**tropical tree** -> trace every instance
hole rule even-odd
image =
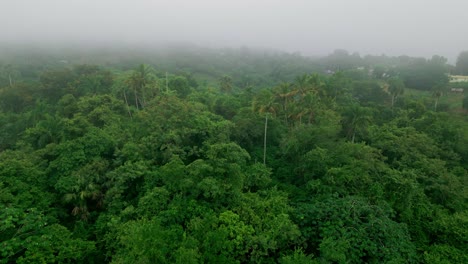
[[[316,73],[313,74],[309,75],[309,86],[308,93],[311,93],[316,94],[322,98],[326,98],[328,96],[326,86],[326,79],[322,78],[324,77]]]
[[[0,65],[0,86],[4,86],[2,85],[7,84],[12,88],[17,81],[17,80],[21,78],[21,74],[17,66],[11,64],[7,64],[5,65]]]
[[[35,85],[28,84],[20,82],[16,82],[11,86],[6,86],[0,89],[0,109],[6,112],[10,111],[18,113],[23,111],[26,107],[34,105],[34,95]]]
[[[362,107],[354,103],[345,110],[343,120],[343,124],[347,137],[350,138],[352,143],[356,142],[355,141],[356,133],[361,133],[365,131],[367,127],[371,122],[371,109],[368,107]]]
[[[232,77],[231,77],[227,75],[223,75],[219,80],[219,83],[221,91],[229,93],[232,92],[232,88],[233,86],[232,81]]]
[[[0,230],[0,241],[2,241],[2,246],[0,250],[1,263],[90,263],[96,251],[95,243],[81,238],[77,238],[74,234],[65,227],[59,224],[55,223],[57,220],[33,208],[24,211],[17,208],[2,207],[0,210],[0,219],[2,223]]]
[[[392,100],[391,99],[391,103],[392,109],[398,97],[404,93],[405,86],[403,81],[399,78],[397,77],[393,77],[388,80],[388,92],[390,93]]]
[[[392,220],[391,209],[386,206],[377,206],[360,197],[348,196],[342,197],[331,197],[316,199],[312,202],[302,204],[298,206],[296,216],[306,242],[307,247],[306,252],[315,254],[323,263],[377,263],[381,262],[388,263],[417,263],[416,248],[412,242],[406,225]]]
[[[266,147],[267,139],[268,117],[271,116],[275,117],[278,110],[280,104],[276,103],[275,96],[268,90],[262,90],[258,96],[254,99],[253,106],[254,112],[258,112],[260,114],[265,114],[264,135],[264,144],[263,163],[266,164]]]
[[[463,108],[466,110],[468,110],[468,95],[465,95],[463,101]]]
[[[326,94],[330,100],[334,102],[345,94],[349,90],[351,82],[348,78],[348,77],[343,74],[343,72],[337,72],[330,77],[325,80],[325,83],[323,87],[323,90],[325,90]]]
[[[146,104],[146,99],[144,91],[146,86],[154,79],[153,71],[152,67],[144,64],[140,64],[138,68],[134,70],[127,80],[127,83],[134,93],[135,105],[136,109],[143,108]],[[126,95],[124,91],[124,95],[126,99]]]
[[[430,90],[435,85],[439,83],[448,83],[448,69],[446,65],[446,59],[442,57],[438,56],[434,56],[431,60],[427,60],[423,58],[419,59],[415,59],[411,60],[409,64],[397,68],[400,74],[399,75],[404,81],[406,87],[421,90]]]
[[[310,86],[310,82],[309,84],[311,78],[310,77],[308,74],[304,74],[299,76],[295,79],[293,84],[296,90],[298,90],[301,94],[305,94],[307,90]]]
[[[276,100],[281,107],[281,111],[284,118],[285,123],[288,124],[289,117],[290,113],[289,105],[292,100],[299,90],[295,89],[293,85],[289,83],[285,82],[282,82],[272,90],[275,96]]]
[[[73,90],[71,85],[76,78],[76,74],[69,69],[62,69],[60,70],[51,71],[43,72],[40,76],[41,88],[40,95],[50,101],[57,101],[64,95],[71,92]]]
[[[442,83],[439,83],[435,85],[432,90],[432,94],[435,99],[434,106],[434,111],[437,111],[437,107],[441,96],[443,95],[446,90],[446,85]]]
[[[188,80],[183,76],[175,76],[168,81],[168,85],[171,89],[177,93],[177,95],[183,98],[187,96],[190,92],[190,88]]]

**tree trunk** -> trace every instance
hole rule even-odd
[[[129,115],[131,118],[132,120],[132,115],[129,107],[128,102],[125,91],[125,90],[124,88],[123,93],[124,97],[127,108],[127,110],[129,114]]]
[[[166,83],[166,94],[168,91],[168,73],[167,71],[165,75]]]
[[[439,97],[437,97],[435,101],[435,107],[434,105],[435,111],[436,113],[437,111],[437,107],[439,99]]]
[[[138,100],[137,91],[138,90],[134,89],[135,101],[136,107],[138,111],[139,109],[139,105]]]
[[[144,90],[145,90],[144,87],[146,86],[142,85],[140,89],[141,91],[141,93],[142,99],[140,100],[142,108],[144,108],[146,105],[146,98]]]
[[[264,145],[263,162],[265,166],[266,164],[266,147],[267,133],[268,117],[267,113],[265,116],[265,120],[264,135]]]

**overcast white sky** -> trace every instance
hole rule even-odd
[[[337,48],[342,48],[352,52],[356,51],[362,54],[375,54],[425,56],[436,54],[442,55],[453,60],[461,50],[468,50],[468,0],[0,0],[0,42],[100,42],[126,44],[153,42],[190,42],[201,45],[238,47],[243,45],[279,49],[287,51],[298,51],[306,55],[325,55]]]

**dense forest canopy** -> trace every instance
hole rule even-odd
[[[188,74],[196,75],[199,80],[215,85],[221,76],[228,75],[232,77],[237,87],[242,88],[249,85],[264,88],[276,85],[284,81],[293,81],[296,76],[315,72],[322,73],[360,69],[372,70],[377,78],[399,75],[411,89],[430,90],[434,84],[447,82],[446,73],[457,74],[463,74],[466,58],[466,52],[461,52],[457,60],[456,66],[449,65],[446,58],[436,55],[429,59],[405,56],[391,57],[383,55],[368,55],[362,56],[358,54],[339,49],[324,57],[308,57],[302,56],[298,53],[288,53],[276,50],[254,49],[245,47],[238,49],[231,48],[211,49],[189,44],[181,44],[174,46],[163,46],[156,48],[145,46],[134,48],[123,47],[103,48],[91,48],[93,47],[51,49],[26,46],[20,49],[15,49],[9,46],[1,46],[0,60],[2,73],[0,77],[0,82],[3,86],[8,83],[8,73],[14,78],[21,76],[21,80],[37,80],[41,72],[72,67],[76,65],[100,65],[114,71],[128,71],[138,67],[143,62],[151,66],[158,72],[163,73],[167,71],[174,74]]]
[[[468,91],[453,92],[449,74],[466,74],[466,52],[461,53],[454,67],[443,57],[436,55],[429,59],[404,56],[396,57],[361,55],[340,49],[320,59],[282,52],[250,49],[213,49],[185,46],[176,48],[129,50],[26,50],[10,49],[0,55],[0,263],[424,263],[468,263]]]

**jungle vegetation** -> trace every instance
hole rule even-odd
[[[207,49],[195,47],[180,47],[159,51],[82,50],[9,52],[0,56],[0,263],[346,263],[468,263],[468,95],[450,93],[448,73],[465,72],[464,52],[456,66],[449,66],[446,59],[436,55],[430,59],[409,57],[363,56],[338,50],[324,58],[308,58],[297,54],[247,49]]]

